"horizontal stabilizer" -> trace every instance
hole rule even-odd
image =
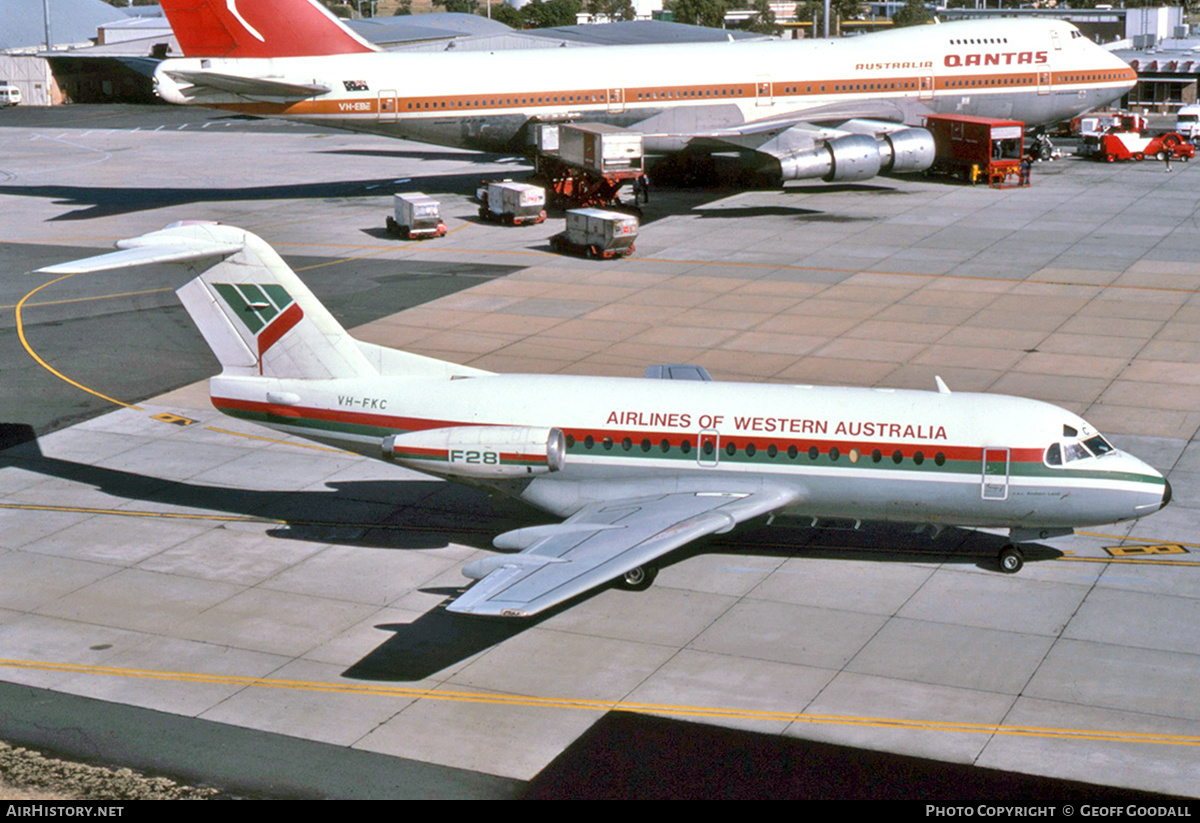
[[[295,83],[266,78],[240,76],[208,71],[168,70],[164,72],[172,79],[178,82],[192,84],[193,86],[247,96],[260,96],[304,99],[327,93],[331,90],[328,86],[315,83]]]
[[[379,376],[379,371],[371,362],[387,359],[379,352],[365,353],[272,248],[259,237],[242,229],[209,221],[181,221],[154,232],[117,242],[120,251],[40,270],[51,275],[99,271],[161,263],[183,263],[194,278],[176,291],[183,305],[222,364],[224,376],[325,379]],[[396,352],[388,361],[403,360],[403,353]]]
[[[221,259],[241,251],[242,244],[215,243],[163,235],[151,243],[74,261],[59,264],[39,269],[40,274],[73,274],[114,270],[147,265],[196,261],[206,259]],[[151,239],[155,235],[149,235],[135,240]],[[121,241],[120,246],[127,241]]]

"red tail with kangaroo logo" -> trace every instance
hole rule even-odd
[[[374,47],[342,24],[316,0],[160,0],[185,57],[206,57],[260,58],[334,55],[378,51]]]

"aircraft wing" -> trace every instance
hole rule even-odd
[[[782,509],[799,498],[798,490],[764,486],[753,492],[680,492],[590,504],[562,523],[517,530],[499,536],[494,543],[501,548],[524,548],[519,554],[494,556],[467,565],[463,573],[479,581],[446,608],[450,611],[482,616],[529,617],[617,578],[703,536],[728,532],[739,522]]]
[[[906,126],[904,121],[895,119],[898,110],[890,106],[876,109],[866,108],[853,112],[847,109],[804,112],[803,118],[795,116],[764,120],[692,135],[683,142],[688,149],[709,152],[729,151],[748,152],[772,158],[778,162],[783,180],[821,177],[830,182],[868,179],[879,173],[924,171],[930,167],[934,159],[934,140],[926,129]]]
[[[248,96],[304,99],[327,93],[331,90],[328,86],[315,83],[309,84],[289,82],[268,78],[239,76],[204,70],[168,70],[164,72],[173,80],[196,87],[196,91],[213,90]]]
[[[734,127],[696,134],[688,141],[689,148],[716,151],[732,148],[755,151],[770,151],[770,147],[782,139],[793,144],[802,142],[815,143],[848,134],[864,134],[879,135],[911,128],[902,121],[893,120],[896,111],[860,109],[855,116],[845,116],[850,113],[845,110],[830,111],[817,116],[812,112],[806,112],[803,119],[794,116],[784,119],[762,120]],[[869,110],[874,116],[866,116]]]

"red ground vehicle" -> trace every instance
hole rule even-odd
[[[1020,165],[1024,144],[1024,124],[1019,121],[961,115],[933,115],[925,118],[925,126],[933,135],[935,143],[935,160],[929,172],[948,174],[974,184],[982,180],[995,187],[1020,180]]]
[[[1069,133],[1073,136],[1085,137],[1090,135],[1099,136],[1113,129],[1128,132],[1144,132],[1147,128],[1147,122],[1144,116],[1130,112],[1117,111],[1102,113],[1092,113],[1077,116],[1071,120]]]
[[[1148,156],[1164,161],[1168,154],[1173,158],[1188,162],[1195,154],[1195,147],[1178,134],[1174,133],[1152,136],[1143,135],[1136,132],[1110,132],[1101,136],[1099,146],[1094,156],[1110,163],[1120,160],[1142,161]]]
[[[623,185],[633,182],[643,175],[643,139],[642,134],[599,123],[543,124],[538,134],[538,150],[535,160],[535,179],[546,187],[558,203],[581,207],[619,205],[619,193]]]

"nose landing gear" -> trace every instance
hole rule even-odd
[[[1024,564],[1024,555],[1020,548],[1014,545],[1008,544],[998,553],[998,562],[1001,571],[1006,574],[1014,574],[1020,571]]]

